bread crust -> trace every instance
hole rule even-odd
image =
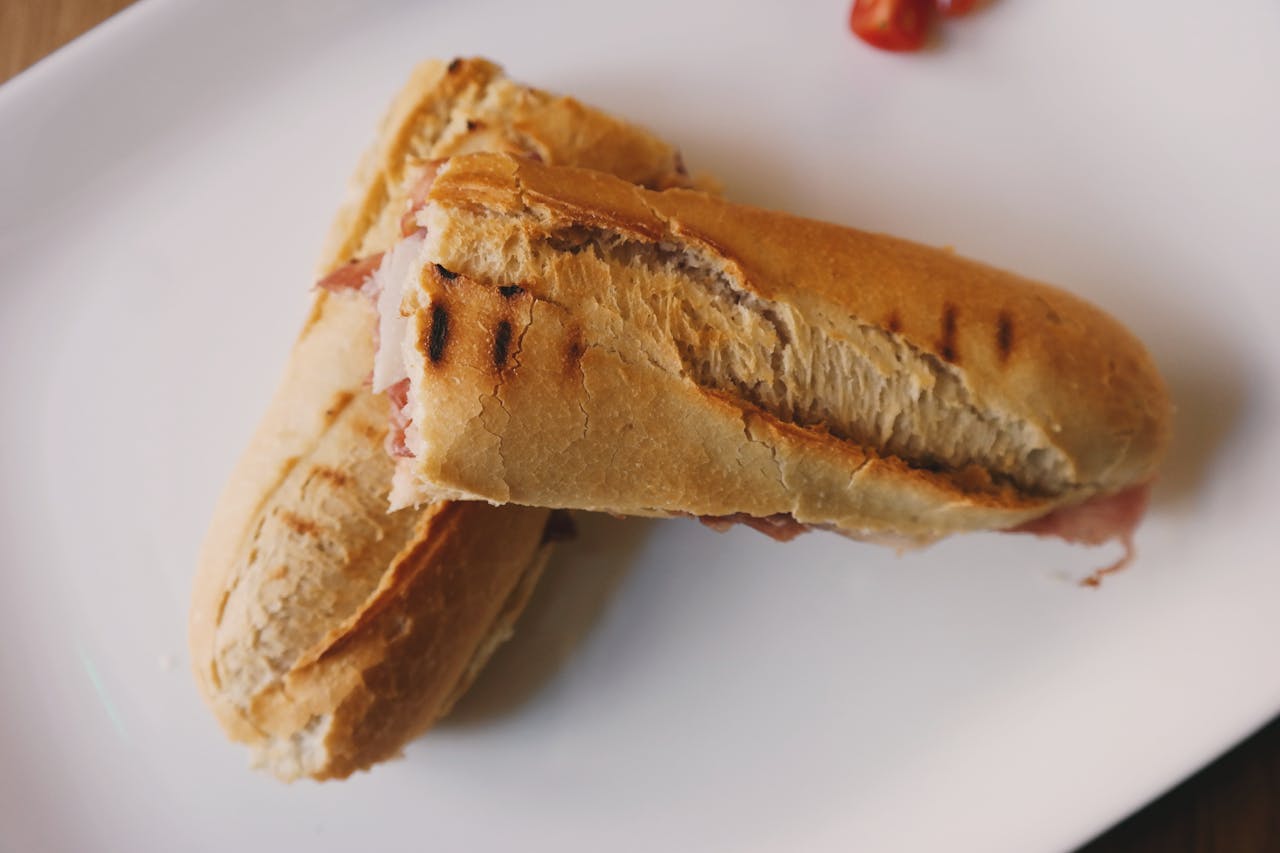
[[[437,496],[648,515],[791,515],[799,521],[859,536],[896,535],[924,541],[962,530],[1009,528],[1051,511],[1152,478],[1168,440],[1170,407],[1163,382],[1143,344],[1103,311],[1059,289],[904,240],[725,202],[690,190],[646,191],[601,175],[486,154],[455,158],[439,172],[419,222],[428,228],[424,272],[405,294],[412,331],[402,349],[414,385],[411,438],[422,452],[401,464],[393,504]],[[433,316],[458,314],[458,333],[436,354],[428,347]],[[505,322],[517,343],[496,368],[492,338]],[[840,386],[841,366],[866,384],[865,393]],[[935,437],[915,448],[914,435]]]
[[[359,295],[317,292],[272,402],[217,504],[199,560],[189,621],[190,652],[199,689],[230,737],[250,745],[257,760],[281,778],[338,778],[394,755],[404,743],[444,714],[513,624],[546,558],[547,510],[443,504],[388,514],[386,499],[393,468],[384,451],[388,404],[367,387],[374,354],[372,309]],[[397,239],[411,189],[427,161],[467,151],[493,149],[613,171],[624,178],[659,188],[688,182],[676,150],[649,133],[568,99],[511,83],[497,66],[482,59],[422,63],[390,107],[376,142],[363,159],[330,235],[318,269],[323,275],[349,260],[385,250]]]

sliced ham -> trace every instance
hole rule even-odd
[[[432,186],[439,170],[446,160],[435,160],[426,162],[426,167],[422,176],[409,192],[409,206],[400,221],[401,235],[406,237],[418,231],[417,213],[426,203]]]
[[[1143,484],[1112,495],[1095,497],[1078,505],[1057,510],[1014,528],[1009,532],[1024,532],[1044,536],[1056,536],[1069,542],[1090,545],[1100,545],[1112,540],[1124,540],[1130,538],[1145,513],[1149,498],[1150,484]]]
[[[406,438],[406,430],[412,422],[407,412],[409,382],[407,378],[387,388],[385,393],[391,404],[390,422],[386,440],[388,454],[395,458],[412,458],[413,454],[407,445]]]
[[[375,356],[372,387],[375,392],[380,392],[407,378],[402,357],[402,345],[408,330],[408,320],[400,314],[403,283],[413,279],[413,271],[423,263],[420,257],[426,233],[420,229],[395,245],[387,254],[382,264],[364,291],[376,304],[378,318]]]
[[[1128,488],[1116,494],[1096,497],[1076,506],[1060,509],[1012,529],[1008,532],[1023,532],[1037,535],[1058,537],[1068,542],[1095,546],[1114,540],[1120,541],[1125,550],[1121,558],[1114,563],[1098,570],[1082,581],[1082,585],[1098,587],[1103,576],[1120,571],[1130,563],[1134,555],[1133,536],[1146,511],[1150,494],[1150,483]]]
[[[1078,505],[1057,510],[1004,532],[1025,533],[1059,538],[1071,543],[1098,546],[1114,540],[1121,542],[1126,551],[1118,561],[1096,571],[1081,583],[1088,586],[1099,586],[1103,576],[1122,570],[1134,558],[1133,535],[1144,515],[1149,501],[1150,484],[1142,484],[1112,495],[1096,497]],[[744,524],[779,541],[789,541],[812,528],[797,521],[789,514],[777,514],[762,518],[739,513],[733,515],[700,517],[699,521],[719,532],[725,532],[736,524]]]
[[[315,287],[332,292],[337,292],[363,289],[367,282],[371,282],[383,259],[383,252],[353,260],[339,267],[315,283]]]
[[[723,516],[704,516],[699,518],[700,522],[718,532],[725,532],[736,524],[743,524],[768,536],[776,541],[787,542],[810,530],[809,526],[799,522],[790,514],[782,513],[764,517],[757,517],[742,513]]]
[[[320,279],[315,286],[333,292],[360,289],[376,301],[381,289],[375,275],[386,253],[380,252],[369,256],[352,260]],[[400,221],[400,230],[402,238],[412,236],[421,230],[416,222],[416,215],[425,204],[436,175],[444,160],[434,160],[427,163],[425,172],[409,192],[409,206]]]
[[[415,263],[426,232],[415,224],[389,252],[380,253],[343,265],[319,281],[316,286],[332,292],[358,291],[381,309],[398,306],[401,296],[399,286],[407,267]],[[379,310],[379,320],[372,330],[376,354],[370,384],[374,392],[385,392],[390,402],[390,421],[386,441],[387,452],[394,458],[409,458],[413,456],[406,439],[406,431],[411,422],[407,412],[409,381],[398,357],[400,343],[406,331],[406,321],[395,310]],[[436,171],[432,167],[413,193],[414,205],[420,207]],[[412,210],[403,223],[412,222]]]

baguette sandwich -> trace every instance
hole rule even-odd
[[[1127,537],[1138,520],[1169,435],[1170,405],[1163,382],[1142,343],[1103,311],[1061,290],[907,241],[725,202],[692,190],[651,191],[606,175],[490,153],[453,158],[438,171],[415,218],[420,230],[397,246],[377,275],[382,332],[374,389],[402,387],[404,438],[390,499],[397,508],[446,499],[655,516],[691,515],[716,523],[745,522],[783,538],[813,526],[868,540],[920,545],[962,531],[1022,529],[1090,542]]]
[[[250,746],[256,761],[281,778],[339,778],[396,754],[405,742],[445,714],[510,630],[564,521],[545,509],[442,503],[387,514],[387,497],[394,467],[385,452],[388,403],[367,387],[374,362],[376,321],[366,299],[342,284],[360,285],[373,257],[394,245],[430,161],[471,151],[495,151],[611,172],[622,180],[657,188],[689,183],[677,150],[644,131],[565,98],[514,84],[495,65],[481,60],[423,63],[396,100],[353,182],[351,195],[339,214],[320,265],[328,289],[318,289],[276,395],[218,502],[200,558],[190,616],[190,651],[199,689],[229,736]]]

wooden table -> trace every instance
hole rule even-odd
[[[1256,853],[1280,850],[1280,718],[1205,770],[1083,848],[1078,853]],[[0,83],[129,4],[133,0],[0,0]]]

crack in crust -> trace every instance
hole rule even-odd
[[[736,397],[789,424],[826,433],[883,456],[897,457],[914,467],[932,471],[963,473],[974,466],[1032,493],[1054,493],[1068,486],[1068,463],[1032,425],[980,405],[954,366],[960,360],[955,348],[957,309],[948,305],[941,319],[940,356],[908,345],[883,328],[862,323],[839,338],[804,322],[790,307],[759,298],[731,274],[724,259],[679,247],[671,241],[643,242],[602,230],[577,228],[554,232],[534,242],[532,248],[545,269],[554,264],[554,254],[565,252],[588,257],[614,285],[598,295],[596,307],[615,314],[636,337],[630,344],[652,354],[674,345],[683,375],[702,388]],[[1000,333],[1011,343],[1011,330]]]

